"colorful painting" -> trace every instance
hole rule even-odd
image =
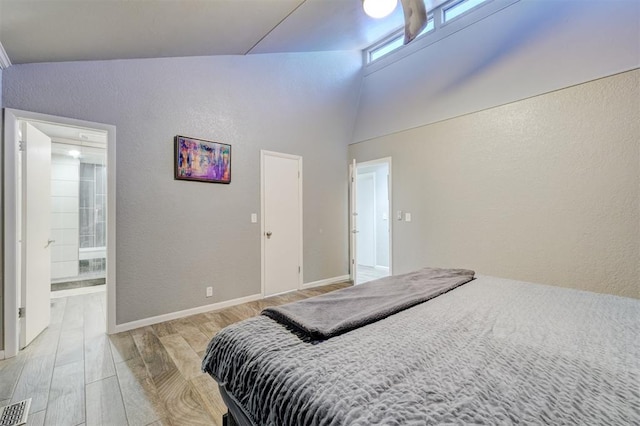
[[[191,180],[204,182],[229,184],[231,180],[231,145],[198,139],[181,136],[175,136],[175,179],[186,180]]]

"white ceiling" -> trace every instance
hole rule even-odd
[[[362,11],[362,0],[166,0],[0,0],[0,41],[13,64],[44,62],[186,56],[194,56],[340,50],[360,50],[403,26],[403,16],[400,1],[392,16],[379,20],[370,18]],[[428,0],[427,4],[432,7],[445,0]]]

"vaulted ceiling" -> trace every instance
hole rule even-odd
[[[235,55],[286,52],[347,50],[362,49],[404,25],[400,2],[392,15],[378,21],[365,15],[362,9],[362,0],[171,0],[167,1],[131,0],[0,0],[0,40],[13,64],[44,62],[186,56]],[[427,6],[435,7],[444,0],[427,0]]]

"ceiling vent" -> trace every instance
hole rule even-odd
[[[103,142],[104,140],[104,135],[95,134],[89,133],[79,132],[78,136],[81,140],[85,141],[94,142]]]

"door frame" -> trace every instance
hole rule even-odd
[[[116,126],[14,109],[4,108],[4,156],[3,160],[4,172],[4,254],[4,354],[6,358],[15,356],[19,349],[19,328],[18,309],[20,304],[21,284],[19,268],[19,228],[21,208],[18,184],[18,163],[19,159],[18,120],[37,121],[107,131],[107,210],[106,215],[107,237],[107,253],[106,288],[107,296],[106,329],[109,334],[115,332],[116,312],[116,170]]]
[[[298,169],[300,174],[298,182],[299,208],[298,207],[299,223],[299,259],[300,271],[298,275],[298,279],[297,290],[302,289],[304,268],[303,261],[303,167],[302,156],[277,152],[265,150],[260,150],[260,200],[261,204],[260,217],[261,260],[261,294],[264,299],[265,295],[265,269],[266,265],[265,258],[265,248],[266,244],[265,225],[265,156],[271,156],[296,160],[298,161]]]
[[[376,159],[362,162],[357,162],[355,157],[349,165],[349,177],[357,179],[357,168],[381,164],[388,164],[388,181],[387,185],[388,193],[388,199],[389,241],[389,275],[393,275],[393,225],[395,221],[392,214],[393,210],[392,157],[384,157]],[[357,246],[357,238],[353,237],[352,231],[354,231],[350,225],[349,230],[349,237],[352,242],[349,248],[350,278],[355,284],[356,280],[357,259],[356,258]],[[352,191],[349,191],[350,202],[349,203],[350,208],[349,217],[353,217],[353,209],[356,205],[357,195],[357,190],[355,195],[356,199],[354,199]],[[352,182],[349,183],[351,188]]]

